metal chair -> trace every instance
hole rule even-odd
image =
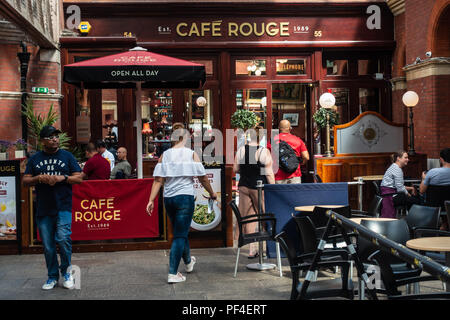
[[[409,284],[415,284],[415,293],[419,293],[419,288],[418,284],[423,281],[438,280],[433,276],[420,276],[422,269],[418,268],[413,268],[408,264],[391,254],[381,251],[368,240],[358,237],[357,246],[357,252],[365,268],[376,265],[380,268],[381,278],[385,288],[378,288],[377,291],[391,296],[400,295],[399,286],[408,285],[407,291],[409,291]],[[409,228],[405,219],[388,221],[364,220],[361,221],[361,225],[386,237],[400,244],[405,245],[410,238]],[[360,281],[360,298],[364,300],[364,282]]]
[[[235,266],[234,277],[236,277],[241,247],[248,244],[256,242],[265,241],[276,241],[277,263],[278,268],[280,273],[280,277],[282,277],[281,259],[279,243],[275,240],[276,230],[276,219],[273,213],[269,213],[259,214],[242,217],[238,208],[234,200],[229,203],[233,211],[237,221],[239,230],[238,249]],[[243,225],[260,221],[263,223],[269,222],[271,227],[266,230],[261,230],[257,232],[249,234],[244,234],[243,229]]]
[[[439,207],[431,207],[419,205],[414,204],[410,209],[407,216],[404,218],[407,223],[410,230],[410,234],[411,238],[416,238],[415,231],[417,229],[428,229],[432,231],[434,230],[438,230],[439,220],[441,208]]]
[[[347,260],[347,256],[344,255],[344,259],[340,259],[341,257],[337,255],[336,259],[330,259],[326,260],[322,259],[317,263],[318,267],[325,268],[332,268],[338,266],[342,268],[341,277],[336,279],[319,281],[313,282],[309,285],[305,299],[310,299],[332,297],[344,297],[349,299],[353,299],[353,283],[349,277],[349,264]],[[300,273],[309,269],[315,252],[311,252],[306,254],[298,255],[292,243],[285,232],[283,231],[274,237],[280,244],[288,259],[292,278],[292,283],[290,299],[293,300],[298,299],[302,284],[299,281]]]
[[[351,216],[354,217],[379,217],[381,213],[381,207],[383,198],[379,195],[375,195],[371,202],[367,211],[351,209]]]

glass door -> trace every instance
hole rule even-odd
[[[307,141],[308,123],[307,109],[308,99],[308,91],[309,89],[308,84],[292,83],[272,83],[272,106],[273,128],[278,128],[279,122],[282,120],[288,120],[291,124],[292,129],[291,133],[299,137],[304,141]]]
[[[262,126],[267,129],[267,89],[236,89],[235,95],[236,107],[237,110],[242,109],[249,110],[253,112],[257,115],[258,125]]]

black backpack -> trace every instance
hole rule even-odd
[[[286,142],[280,139],[279,144],[279,167],[285,172],[289,174],[290,174],[296,171],[299,166],[300,162],[299,159],[296,154],[292,147]]]

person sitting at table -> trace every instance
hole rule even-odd
[[[396,218],[395,206],[405,206],[406,204],[408,210],[414,204],[419,204],[421,203],[420,199],[416,197],[416,192],[414,187],[404,186],[403,169],[409,162],[408,153],[404,149],[391,155],[391,161],[393,162],[384,175],[380,187],[381,194],[384,195],[382,203],[381,217],[386,218]]]
[[[259,146],[260,137],[263,131],[261,126],[259,126],[250,132],[250,142],[237,151],[233,168],[233,172],[241,174],[238,185],[239,195],[239,210],[243,218],[244,216],[258,214],[258,192],[256,186],[258,180],[262,180],[264,184],[275,184],[275,179],[272,167],[272,159],[269,149]],[[256,233],[257,222],[245,224],[244,227],[245,233]],[[258,243],[251,243],[248,258],[254,258],[258,256],[257,247]],[[264,196],[262,193],[261,205],[264,213]],[[235,240],[239,235],[238,230],[235,234]]]
[[[440,158],[441,168],[435,168],[431,169],[427,172],[422,172],[422,180],[419,189],[420,194],[425,194],[429,185],[436,185],[441,186],[446,185],[450,185],[450,148],[446,148],[440,151]],[[448,230],[448,224],[447,217],[443,216],[442,219],[441,230]]]
[[[110,178],[113,179],[127,179],[129,178],[131,174],[132,168],[130,164],[127,160],[127,149],[124,147],[119,147],[118,151],[117,149],[117,154],[118,160],[115,165],[113,171],[112,169]]]

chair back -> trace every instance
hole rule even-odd
[[[315,228],[321,227],[325,227],[329,219],[326,214],[327,211],[331,209],[328,209],[330,208],[320,207],[320,205],[314,207],[313,213],[309,216],[314,225]],[[351,210],[350,206],[343,206],[345,207],[336,208],[332,209],[332,211],[342,215],[346,217],[346,218],[350,218],[351,216]]]
[[[425,196],[425,205],[435,207],[439,207],[443,210],[445,210],[445,206],[444,203],[446,200],[450,200],[450,185],[429,185],[427,188]]]
[[[380,187],[381,181],[374,181],[376,180],[372,181],[373,187],[374,185],[375,194],[379,196],[381,196],[381,191]]]
[[[378,217],[381,213],[381,207],[383,198],[377,195],[374,195],[374,197],[369,205],[367,212],[369,216]]]
[[[401,219],[401,220],[384,221],[376,220],[365,220],[361,220],[361,225],[375,232],[385,236],[389,239],[400,244],[405,245],[410,238],[410,234],[409,230],[408,225],[405,220]],[[369,241],[361,237],[358,237],[357,242],[357,250],[361,260],[366,261],[369,256],[378,249],[378,248]],[[388,255],[392,257],[392,263],[402,263],[403,261],[395,257],[396,256]]]
[[[303,246],[303,253],[311,253],[316,251],[318,242],[316,236],[315,227],[309,216],[293,216],[298,229]]]
[[[438,228],[440,212],[441,208],[439,207],[431,207],[419,205],[414,204],[410,209],[407,216],[406,215],[405,219],[411,231],[414,228],[431,228],[436,229]]]

